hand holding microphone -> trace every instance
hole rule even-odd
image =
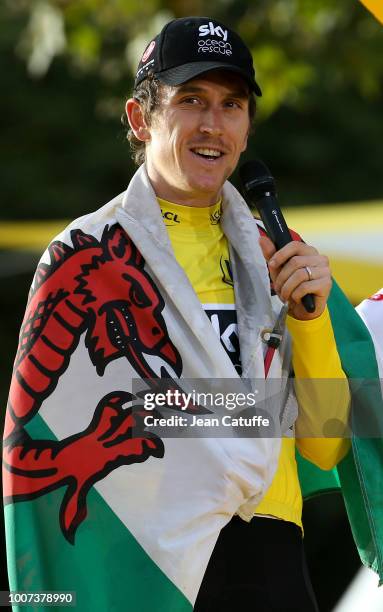
[[[240,169],[240,175],[246,200],[250,202],[257,207],[269,238],[261,237],[260,244],[267,263],[272,281],[276,292],[282,301],[289,303],[289,314],[297,319],[306,320],[318,317],[325,308],[328,296],[332,285],[331,274],[327,257],[320,255],[315,248],[299,241],[294,241],[289,231],[277,201],[275,183],[268,169],[260,160],[247,162]]]

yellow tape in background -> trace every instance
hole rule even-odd
[[[376,292],[383,284],[383,201],[326,206],[316,206],[293,208],[285,208],[285,213],[288,225],[298,231],[307,242],[314,245],[321,252],[329,256],[333,275],[351,300],[356,304],[369,295]],[[12,258],[12,251],[25,251],[41,253],[49,242],[67,225],[68,220],[46,221],[16,221],[0,222],[0,254],[4,261],[8,258]],[[35,265],[35,258],[31,257],[31,271]]]
[[[53,238],[63,230],[68,224],[70,220],[60,220],[56,221],[42,220],[40,221],[0,221],[0,249],[10,249],[42,252]]]
[[[377,20],[381,22],[383,25],[383,0],[360,0],[363,5],[375,16]]]
[[[366,297],[376,292],[378,287],[383,286],[383,201],[326,207],[316,206],[284,209],[288,226],[297,230],[304,240],[316,247],[320,252],[329,256],[332,273],[338,283],[351,301],[356,304]]]

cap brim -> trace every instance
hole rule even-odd
[[[262,96],[261,89],[255,80],[250,78],[247,73],[236,65],[220,62],[192,62],[162,71],[155,74],[158,79],[168,85],[180,85],[190,80],[195,77],[211,70],[226,70],[240,74],[248,84],[251,90],[258,96]]]

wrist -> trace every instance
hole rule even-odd
[[[287,315],[286,320],[286,324],[289,331],[292,335],[295,330],[303,330],[306,332],[315,332],[319,330],[327,324],[330,319],[330,317],[327,305],[326,305],[323,311],[320,315],[315,317],[311,319],[298,319],[290,314]]]

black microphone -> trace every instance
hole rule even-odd
[[[266,165],[261,160],[256,160],[247,162],[240,167],[239,172],[245,198],[249,202],[256,206],[264,225],[268,235],[278,250],[293,240],[290,233],[277,201],[276,185],[274,179]],[[300,300],[307,312],[312,313],[315,311],[315,302],[313,294],[307,294]]]

